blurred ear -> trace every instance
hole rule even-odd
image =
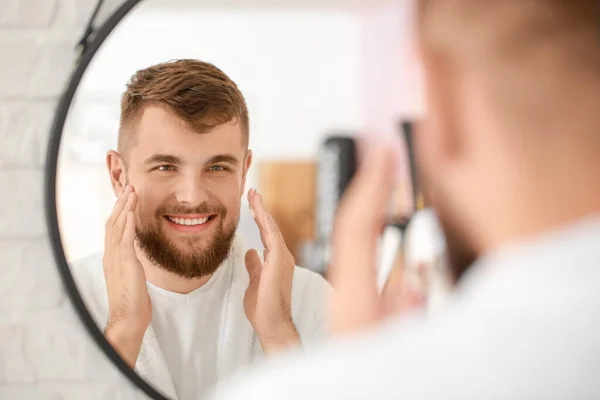
[[[125,170],[124,163],[121,156],[115,151],[109,150],[106,157],[107,166],[113,190],[116,197],[124,189],[127,183],[126,178],[126,174]]]
[[[415,146],[423,168],[429,170],[427,174],[439,172],[460,156],[463,150],[464,141],[458,124],[460,101],[460,83],[457,75],[454,71],[450,62],[445,57],[423,54],[421,60],[423,79],[425,118],[416,126]]]
[[[247,150],[245,158],[243,164],[242,178],[242,182],[240,196],[242,196],[245,190],[245,185],[248,171],[252,163],[253,155],[251,150]]]

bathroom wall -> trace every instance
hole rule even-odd
[[[48,242],[43,205],[43,167],[50,124],[58,96],[73,65],[73,47],[95,2],[88,0],[1,0],[0,5],[0,258],[0,399],[13,400],[29,399],[44,400],[101,400],[134,398],[136,391],[113,368],[88,337],[72,309],[60,282]],[[105,1],[107,13],[118,2]]]

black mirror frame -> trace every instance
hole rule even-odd
[[[45,181],[44,198],[47,226],[53,253],[58,269],[69,298],[77,314],[89,334],[98,346],[123,375],[149,397],[156,400],[170,400],[155,389],[132,369],[125,362],[108,342],[88,311],[80,294],[70,270],[63,248],[58,219],[56,203],[56,179],[59,151],[63,129],[71,104],[81,80],[91,61],[99,48],[117,25],[141,0],[126,0],[102,25],[97,31],[92,41],[86,44],[75,68],[61,97],[55,112],[50,134],[46,159],[44,183]]]

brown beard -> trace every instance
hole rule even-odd
[[[210,208],[205,202],[200,205],[192,210],[181,206],[161,207],[156,214],[157,221],[149,226],[136,228],[137,240],[140,248],[151,263],[165,270],[182,277],[191,279],[212,275],[229,255],[239,220],[239,215],[230,226],[225,226],[226,208],[218,206]],[[187,251],[181,251],[165,234],[160,225],[163,221],[165,215],[185,215],[188,214],[217,214],[218,218],[215,235],[203,250],[196,248],[196,239],[182,239],[187,246]]]

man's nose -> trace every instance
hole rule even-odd
[[[202,203],[208,200],[209,197],[206,189],[206,185],[203,184],[201,177],[197,176],[185,176],[187,177],[182,177],[178,184],[176,192],[176,198],[179,203],[194,206]]]

